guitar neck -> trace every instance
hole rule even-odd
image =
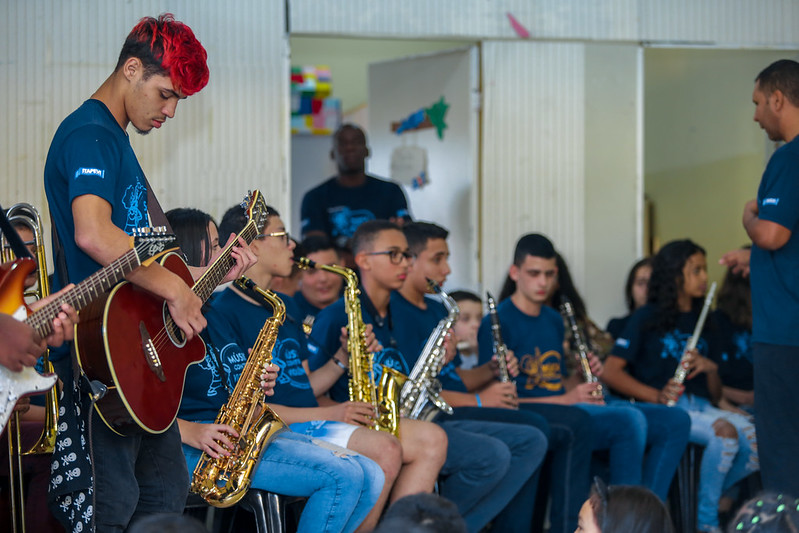
[[[52,320],[60,313],[63,302],[68,304],[78,311],[122,280],[126,275],[136,269],[141,263],[136,250],[131,248],[126,253],[103,268],[88,277],[58,299],[50,302],[25,319],[25,323],[33,327],[37,334],[43,338],[53,332]]]
[[[206,302],[215,289],[235,265],[235,260],[232,255],[232,249],[238,244],[236,239],[226,247],[215,261],[203,274],[195,283],[192,289],[202,302]],[[252,242],[258,233],[256,226],[253,221],[249,221],[245,227],[238,235],[244,239],[248,244]]]

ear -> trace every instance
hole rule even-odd
[[[518,282],[519,273],[519,269],[517,265],[513,264],[512,264],[509,269],[509,276],[514,282]]]
[[[143,65],[140,59],[135,57],[129,57],[125,62],[122,67],[123,74],[128,81],[133,81],[137,76],[141,76],[143,72]]]
[[[785,97],[783,93],[779,89],[775,89],[769,98],[769,102],[774,111],[780,111],[784,105],[785,101]]]
[[[353,259],[359,270],[364,271],[372,270],[369,259],[371,257],[362,252],[357,253]]]
[[[368,158],[370,155],[370,151],[368,147],[366,147],[365,150],[365,154],[364,158]]]

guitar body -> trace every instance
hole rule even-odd
[[[189,365],[202,361],[205,355],[205,344],[198,336],[187,342],[168,316],[165,300],[128,282],[121,282],[105,295],[92,302],[80,312],[80,323],[76,326],[75,345],[79,364],[90,380],[98,380],[108,387],[106,394],[95,405],[96,410],[108,427],[122,436],[140,430],[155,434],[165,432],[175,420],[182,396],[186,372]],[[191,287],[194,281],[185,263],[177,253],[168,253],[159,260],[164,267],[178,275]],[[146,344],[155,350],[156,362],[147,350]]]
[[[14,372],[0,364],[0,430],[4,427],[12,413],[15,405],[22,396],[46,393],[55,383],[57,378],[54,374],[42,375],[38,373],[31,367],[25,367],[19,372]],[[22,258],[0,265],[0,312],[10,315],[21,322],[30,313],[24,299],[24,282],[28,275],[36,269],[36,262],[29,258]]]

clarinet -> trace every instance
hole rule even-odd
[[[711,305],[716,287],[716,282],[713,282],[706,296],[703,307],[692,335],[687,342],[679,363],[676,369],[673,380],[679,384],[683,384],[688,372],[686,364],[687,359],[691,351],[695,349],[706,319],[709,309]],[[679,394],[676,398],[667,400],[667,406],[674,406],[679,398]]]
[[[507,350],[506,346],[502,340],[501,329],[494,299],[490,292],[487,291],[487,302],[489,314],[491,322],[491,328],[493,340],[493,353],[497,361],[499,373],[499,380],[504,383],[511,381],[507,366],[506,354]]]
[[[573,344],[577,352],[576,356],[580,365],[585,383],[598,383],[598,378],[592,373],[588,357],[589,349],[582,331],[577,322],[575,317],[574,308],[571,302],[565,295],[561,295],[560,313],[568,320]],[[592,392],[592,396],[601,397],[603,394],[602,386],[598,385],[597,389]]]

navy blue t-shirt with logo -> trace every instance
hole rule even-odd
[[[280,368],[273,395],[268,398],[269,403],[297,407],[318,407],[307,373],[301,363],[308,357],[305,335],[294,317],[298,312],[290,297],[277,293],[286,307],[286,317],[283,324],[278,331],[278,336],[272,351],[272,363]],[[227,288],[216,296],[210,309],[206,314],[208,321],[208,337],[220,347],[233,342],[243,347],[252,348],[267,319],[272,317],[272,310],[245,300],[231,288]]]
[[[333,356],[340,346],[341,327],[347,326],[348,319],[343,296],[319,313],[314,323],[308,342],[308,347],[310,352],[309,365],[312,371],[321,367]],[[360,301],[363,323],[373,325],[375,336],[384,349],[372,355],[375,382],[379,383],[384,365],[407,375],[410,369],[399,349],[399,344],[394,331],[390,305],[388,317],[375,317],[373,312],[370,312],[371,305],[361,287]],[[348,376],[345,374],[340,377],[330,389],[330,397],[336,401],[343,402],[348,400]]]
[[[127,135],[104,104],[98,100],[90,99],[65,119],[56,132],[46,159],[44,174],[44,184],[53,223],[63,246],[70,282],[80,282],[102,266],[78,248],[74,240],[75,226],[72,214],[72,203],[75,198],[88,194],[99,196],[108,202],[112,208],[111,219],[114,224],[130,235],[134,229],[148,226],[147,190],[143,172],[138,162]],[[66,285],[59,279],[56,271],[54,289]]]
[[[395,183],[367,175],[365,183],[357,187],[344,187],[337,182],[337,178],[333,177],[306,193],[301,203],[301,223],[303,236],[312,231],[323,231],[339,247],[347,247],[349,240],[360,225],[369,220],[399,218],[410,220],[407,202],[402,188]]]
[[[440,322],[448,314],[445,306],[437,298],[425,295],[426,309],[420,308],[410,302],[395,290],[391,296],[392,318],[394,322],[397,340],[400,350],[411,370],[416,363],[429,338]],[[455,359],[444,366],[439,373],[438,378],[444,390],[451,390],[459,392],[467,392],[465,385],[455,370],[460,360],[457,355]]]
[[[509,297],[498,305],[497,309],[503,340],[508,349],[513,351],[519,363],[519,375],[514,378],[519,397],[544,397],[564,394],[562,356],[564,333],[563,319],[557,311],[547,306],[543,306],[538,316],[528,315],[517,308]],[[485,315],[478,330],[479,364],[484,364],[490,361],[493,355],[493,341],[490,316]]]
[[[627,361],[626,372],[642,383],[660,390],[673,377],[681,359],[686,343],[692,335],[700,313],[693,311],[679,314],[675,328],[665,332],[660,331],[655,327],[656,309],[653,304],[646,304],[633,313],[621,335],[616,341],[611,353]],[[710,398],[706,374],[702,373],[684,382],[686,392],[704,398]],[[697,342],[697,351],[702,355],[715,361],[719,360],[714,351],[716,343],[708,341],[708,323]]]
[[[799,217],[799,136],[790,142],[779,148],[771,157],[761,180],[757,195],[758,215],[759,219],[776,223],[791,231],[791,236],[786,244],[777,250],[770,251],[753,244],[750,258],[753,323],[752,342],[799,346],[799,330],[796,326],[796,319],[799,315]]]
[[[718,372],[723,384],[730,387],[748,391],[753,390],[753,359],[751,345],[751,331],[745,327],[735,325],[723,311],[717,309],[712,312],[708,320],[713,326],[713,334],[718,343],[719,365]]]

